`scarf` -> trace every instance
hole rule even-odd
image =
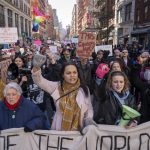
[[[59,86],[59,92],[61,97],[62,95],[62,98],[61,98],[59,103],[60,109],[62,113],[62,122],[61,127],[63,131],[75,131],[79,129],[80,119],[80,109],[76,101],[76,99],[77,93],[80,85],[80,81],[78,78],[78,81],[74,84],[73,85],[68,83],[65,81],[64,80],[62,86],[63,87]],[[66,95],[65,95],[66,93],[70,93]],[[66,96],[63,96],[64,95]]]
[[[21,95],[18,100],[15,104],[12,105],[7,102],[6,98],[4,98],[4,102],[7,107],[11,110],[15,110],[18,106],[22,97]]]
[[[113,91],[112,90],[113,94],[122,105],[125,104],[125,100],[129,95],[129,91],[124,92],[120,97],[119,94],[117,92]]]

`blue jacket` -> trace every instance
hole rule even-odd
[[[0,102],[0,130],[8,129],[11,128],[15,128],[26,127],[30,129],[31,131],[39,129],[48,129],[48,126],[46,117],[44,113],[32,102],[22,97],[19,105],[15,110],[11,110],[7,107],[3,101]]]

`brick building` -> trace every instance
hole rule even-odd
[[[146,47],[148,46],[150,50],[150,0],[136,0],[135,3],[135,12],[134,16],[135,18],[133,30],[132,34],[132,38],[136,41],[142,45],[144,45]]]
[[[98,15],[96,15],[99,21],[99,28],[98,32],[97,37],[98,44],[112,44],[113,42],[113,40],[112,33],[114,29],[114,25],[115,11],[115,1],[113,0],[96,0],[95,2],[95,6],[99,11]]]

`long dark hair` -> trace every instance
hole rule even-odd
[[[86,97],[88,97],[89,93],[89,91],[88,86],[83,83],[80,77],[79,73],[78,68],[75,63],[71,62],[67,62],[69,63],[64,63],[61,69],[60,75],[61,79],[60,81],[61,85],[61,87],[62,87],[64,79],[63,76],[65,69],[67,66],[72,65],[76,67],[78,73],[78,77],[80,80],[80,88],[82,88]]]
[[[18,57],[19,58],[22,60],[23,64],[22,68],[23,66],[23,68],[26,67],[26,61],[24,57],[25,56],[19,55],[18,55],[14,58],[13,62],[15,63],[15,61]]]

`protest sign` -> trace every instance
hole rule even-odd
[[[57,53],[57,46],[55,45],[51,45],[49,46],[50,52],[55,53]]]
[[[41,45],[42,44],[41,40],[34,40],[34,44],[37,45]]]
[[[99,46],[95,46],[95,52],[97,53],[98,50],[105,50],[103,51],[108,50],[110,51],[109,57],[110,56],[112,56],[112,45],[97,45]]]
[[[150,122],[147,122],[131,129],[127,129],[119,127],[120,126],[102,125],[98,125],[98,127],[93,126],[89,126],[84,129],[83,132],[84,135],[81,135],[80,132],[74,131],[66,131],[68,132],[62,131],[40,130],[35,131],[31,133],[24,133],[23,129],[10,129],[2,131],[0,135],[0,150],[52,150],[50,149],[57,150],[149,150],[150,148],[150,142],[149,144],[150,136]]]
[[[81,58],[88,58],[90,57],[95,46],[96,36],[96,34],[88,32],[82,32],[79,34],[79,38],[77,52],[77,56],[79,56]]]
[[[18,34],[17,29],[16,27],[6,28],[7,27],[3,28],[0,28],[0,44],[14,43],[17,42],[18,38]]]
[[[11,59],[7,59],[0,62],[0,76],[5,83],[7,75],[7,70],[10,63],[12,62]]]

